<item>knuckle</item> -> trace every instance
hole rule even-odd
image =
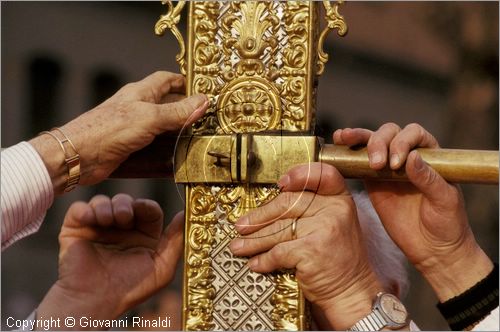
[[[389,130],[399,132],[401,130],[400,126],[393,122],[389,122],[382,125],[379,130],[383,129],[385,130]]]
[[[425,175],[424,176],[423,181],[426,186],[429,186],[435,183],[437,179],[437,173],[429,168],[428,169]]]
[[[416,134],[416,137],[420,139],[421,140],[426,136],[427,132],[422,126],[417,123],[409,123],[405,128],[406,130],[417,133]]]
[[[113,195],[112,201],[123,200],[127,201],[131,201],[133,200],[131,196],[127,194],[123,193],[119,193],[114,196]]]
[[[418,123],[412,122],[414,123],[411,123],[407,125],[406,125],[404,129],[411,130],[418,130],[422,128]]]
[[[374,148],[380,147],[385,145],[384,141],[383,140],[380,136],[380,134],[374,133],[370,138],[368,141],[367,145],[368,149],[375,147]]]
[[[306,257],[319,257],[322,253],[324,249],[325,247],[326,249],[325,243],[329,241],[328,237],[326,232],[322,232],[321,235],[317,234],[308,236],[304,238],[304,242],[306,250],[307,250]]]
[[[101,203],[109,201],[111,199],[108,196],[101,194],[97,195],[95,195],[91,200],[91,202],[97,203]]]
[[[286,253],[286,248],[284,243],[279,243],[268,253],[270,253],[270,257],[273,261],[277,262],[281,261]]]
[[[81,201],[74,201],[70,206],[68,210],[68,213],[71,213],[77,210],[78,210],[79,207],[82,206],[88,205],[88,203]]]
[[[152,76],[159,77],[172,75],[173,74],[165,71],[158,70],[156,71],[152,74]]]
[[[129,92],[135,90],[137,87],[137,83],[135,82],[131,82],[133,83],[128,83],[123,86],[120,90],[123,92]]]

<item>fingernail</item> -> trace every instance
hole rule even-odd
[[[253,270],[258,266],[258,257],[256,257],[251,259],[250,259],[247,264],[250,269]]]
[[[423,170],[425,165],[424,162],[419,154],[417,152],[417,155],[415,159],[414,166],[416,171],[421,171]]]
[[[244,244],[244,240],[242,239],[234,239],[231,243],[229,247],[232,252],[237,252],[242,248]]]
[[[372,165],[379,164],[384,161],[383,160],[382,154],[378,152],[374,152],[376,153],[372,153],[369,158],[370,160],[370,164]]]
[[[397,168],[400,164],[400,158],[398,154],[396,153],[395,153],[391,155],[390,164],[392,168]]]
[[[279,179],[278,183],[277,183],[280,189],[281,190],[289,185],[290,181],[290,176],[288,175],[284,175]]]

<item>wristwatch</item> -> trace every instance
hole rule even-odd
[[[397,297],[391,294],[379,292],[375,300],[372,308],[372,312],[352,326],[348,331],[378,331],[384,328],[388,328],[392,330],[400,329],[408,324],[408,313],[405,307]]]

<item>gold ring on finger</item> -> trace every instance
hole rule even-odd
[[[291,225],[292,239],[292,240],[296,240],[297,238],[297,223],[298,223],[297,219],[294,219]]]

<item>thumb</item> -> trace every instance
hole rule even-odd
[[[426,163],[423,160],[417,151],[412,151],[408,156],[406,164],[406,172],[408,177],[412,184],[416,186],[431,202],[439,204],[445,204],[445,198],[449,196],[444,193],[450,190],[452,186],[448,183],[431,167]]]
[[[209,103],[208,98],[202,94],[197,94],[179,101],[157,105],[160,116],[157,120],[157,125],[161,131],[171,131],[181,129],[189,125],[190,125],[203,116],[208,107]]]
[[[163,233],[158,246],[156,258],[156,266],[158,273],[160,284],[168,284],[173,279],[178,261],[183,251],[183,242],[184,212],[182,211],[177,213]]]

